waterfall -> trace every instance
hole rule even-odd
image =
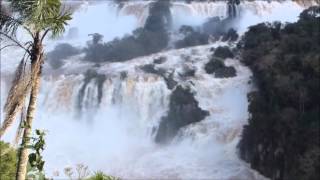
[[[272,15],[273,9],[289,3],[293,6],[309,7],[316,4],[316,1],[308,0],[309,1],[301,0],[297,0],[293,2],[288,0],[282,1],[273,0],[271,1],[258,0],[256,1],[241,1],[240,5],[232,4],[228,4],[227,1],[204,2],[193,1],[190,3],[185,3],[177,1],[173,1],[171,4],[171,9],[173,21],[182,14],[185,15],[191,16],[194,18],[200,18],[204,19],[212,17],[216,17],[225,18],[229,16],[240,16],[241,14],[249,12],[256,16],[260,16],[261,17],[265,16]],[[152,1],[137,1],[125,3],[121,8],[120,6],[119,14],[126,15],[131,15],[135,16],[138,20],[139,26],[143,26],[147,17],[149,13],[148,9]]]
[[[44,155],[46,162],[46,170],[50,177],[58,173],[63,178],[63,168],[80,163],[86,164],[93,170],[102,170],[107,173],[124,178],[175,178],[179,179],[202,178],[214,178],[223,179],[241,176],[247,179],[256,179],[260,177],[246,166],[236,155],[236,145],[248,115],[246,94],[251,88],[248,82],[251,75],[250,71],[236,60],[228,59],[225,64],[236,67],[238,75],[234,78],[218,79],[204,72],[203,65],[207,63],[212,45],[171,51],[131,60],[130,62],[105,64],[100,67],[93,68],[97,76],[87,79],[85,69],[77,73],[81,74],[58,75],[48,73],[43,77],[42,85],[34,128],[47,129],[47,145]],[[165,79],[158,75],[144,72],[140,67],[147,64],[152,64],[154,60],[162,57],[168,60],[155,66],[170,73],[175,68],[173,79],[179,83],[190,86],[201,108],[210,112],[209,116],[200,122],[181,129],[171,144],[160,148],[154,141],[155,131],[158,127],[161,119],[168,111],[169,97],[172,90],[168,89]],[[194,77],[182,77],[187,66],[196,70]],[[3,80],[1,88],[8,87],[10,83]],[[105,79],[99,82],[98,77],[103,74]],[[70,64],[65,69],[72,69],[74,65]],[[75,61],[80,67],[83,62]],[[103,94],[99,98],[99,88]],[[10,139],[10,134],[4,137]],[[81,106],[81,113],[79,109],[79,102]]]
[[[266,179],[253,170],[237,156],[237,147],[243,127],[247,122],[248,116],[248,104],[247,95],[253,88],[250,83],[252,74],[249,69],[241,64],[238,59],[225,59],[225,65],[235,67],[237,76],[230,78],[217,78],[213,75],[205,72],[204,67],[211,57],[213,48],[220,46],[227,46],[234,48],[234,44],[217,42],[213,44],[163,52],[133,59],[129,61],[97,64],[82,61],[84,54],[77,55],[66,60],[66,64],[62,68],[55,70],[51,69],[47,63],[44,66],[36,118],[34,122],[34,129],[44,129],[47,133],[46,139],[47,145],[43,153],[46,162],[44,168],[48,177],[57,179],[65,178],[63,172],[65,167],[73,167],[77,164],[81,163],[88,166],[91,171],[100,171],[125,179],[239,179],[258,180]],[[155,144],[155,136],[162,118],[169,112],[170,97],[175,88],[168,87],[168,79],[180,85],[189,87],[198,103],[199,107],[210,114],[198,122],[182,127],[170,143],[165,145]],[[273,20],[294,21],[303,8],[292,2],[243,1],[235,11],[244,17],[239,22],[243,30],[254,23]],[[215,16],[225,18],[228,14],[228,7],[225,2],[216,2],[204,3],[194,2],[187,4],[180,2],[174,2],[171,8],[174,24],[179,13],[186,19],[205,18]],[[91,31],[107,32],[100,22],[96,24],[92,21],[89,28],[86,22],[90,20],[81,21],[87,15],[93,18],[96,12],[104,12],[111,6],[109,2],[98,4],[85,4],[87,11],[81,9],[76,11],[74,19],[70,24],[79,28],[82,45],[87,39],[87,33],[96,33]],[[12,77],[12,73],[17,64],[14,57],[20,57],[21,51],[12,48],[1,51],[1,113]],[[112,5],[110,13],[115,17],[128,18],[132,29],[135,21],[142,26],[148,16],[149,3],[144,1],[126,2],[118,13]],[[3,138],[9,142],[13,139],[17,122]],[[74,43],[74,40],[59,39],[55,41],[47,41],[50,47],[62,42]],[[159,74],[145,71],[141,67],[153,64]],[[108,18],[103,25],[108,25],[117,22],[115,18]],[[186,76],[186,69],[194,70],[194,75]],[[290,9],[285,16],[278,14],[285,9]],[[128,29],[124,29],[121,35],[128,33]],[[132,20],[132,15],[136,16],[138,20]],[[243,12],[249,12],[247,17]],[[3,112],[0,119],[3,120]],[[165,59],[160,61],[154,60]]]

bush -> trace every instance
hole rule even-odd
[[[96,172],[95,171],[94,175],[86,179],[87,180],[119,180],[118,178],[111,176],[109,176],[100,171]]]
[[[213,57],[205,66],[205,71],[209,74],[214,74],[216,78],[228,78],[236,76],[236,71],[234,67],[230,66],[225,66],[224,62],[220,59]]]
[[[215,50],[214,55],[215,56],[223,59],[228,58],[233,58],[234,56],[230,49],[228,48],[230,47],[224,46],[220,46]]]
[[[225,66],[223,62],[223,61],[220,60],[215,58],[213,58],[205,65],[205,69],[208,74],[210,74],[214,73],[217,69],[224,68]]]
[[[201,33],[196,31],[190,26],[182,26],[179,31],[186,36],[183,39],[176,42],[175,43],[175,47],[178,48],[182,48],[189,47],[193,46],[204,45],[209,43],[209,35]]]
[[[0,179],[3,180],[10,180],[14,179],[16,174],[17,156],[17,151],[11,147],[10,146],[9,144],[2,141],[0,141]]]

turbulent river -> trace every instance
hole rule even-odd
[[[248,115],[248,106],[247,95],[253,88],[250,82],[251,72],[236,59],[226,59],[226,65],[236,68],[237,76],[232,78],[217,78],[205,72],[204,66],[209,60],[211,53],[210,49],[221,45],[234,46],[236,45],[221,42],[217,42],[209,45],[193,47],[184,49],[166,51],[120,63],[106,63],[98,67],[80,60],[83,54],[70,58],[60,70],[51,70],[49,66],[45,65],[34,128],[46,130],[47,134],[46,138],[47,144],[44,155],[46,161],[45,168],[47,175],[56,179],[65,177],[63,172],[65,167],[73,167],[77,164],[87,165],[92,172],[100,170],[108,174],[127,179],[265,179],[237,157],[237,144],[240,138],[243,125],[247,123]],[[82,47],[88,39],[87,34],[97,32],[105,35],[105,40],[110,40],[130,32],[135,28],[141,25],[148,13],[145,9],[148,3],[142,2],[127,3],[120,11],[111,3],[106,1],[101,3],[83,3],[75,10],[74,17],[63,38],[55,41],[49,40],[47,48],[52,49],[57,42],[68,42]],[[173,79],[183,86],[190,86],[201,109],[209,111],[210,115],[200,122],[192,124],[181,129],[171,143],[167,145],[159,145],[154,142],[155,130],[159,125],[162,116],[166,115],[169,107],[169,98],[171,93],[162,77],[142,71],[140,67],[147,64],[152,64],[158,57],[166,57],[167,61],[154,66],[173,73]],[[295,21],[304,7],[292,2],[246,2],[238,8],[243,17],[239,23],[239,31],[243,33],[248,26],[259,22],[276,20],[287,21]],[[177,3],[172,6],[173,22],[176,26],[183,24],[195,25],[204,22],[205,18],[212,16],[225,16],[227,10],[222,2],[205,4],[196,3],[190,4]],[[21,52],[14,49],[8,49],[1,52],[1,108],[6,100],[6,94],[10,86],[12,73],[17,65]],[[102,85],[97,77],[86,81],[84,74],[87,69],[94,69],[100,74],[106,75]],[[17,124],[3,137],[7,142],[12,142]],[[187,68],[195,69],[195,75],[191,77],[185,77],[181,76]],[[105,23],[90,21],[90,17],[95,17]],[[72,30],[76,29],[76,38],[69,37]],[[190,15],[188,19],[183,18],[186,14]],[[281,14],[285,9],[286,15]],[[21,39],[25,38],[22,33]]]

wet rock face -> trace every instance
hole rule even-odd
[[[185,88],[180,85],[178,85],[171,95],[170,100],[169,111],[167,115],[163,117],[159,126],[155,139],[156,143],[163,144],[170,142],[175,136],[178,133],[179,129],[193,123],[198,122],[202,120],[209,115],[209,112],[201,109],[198,104],[198,101],[194,98],[194,94],[190,90],[189,88]]]

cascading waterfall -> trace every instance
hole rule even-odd
[[[175,17],[179,17],[181,14],[205,19],[205,18],[216,17],[225,18],[229,16],[238,16],[245,12],[250,12],[254,15],[262,17],[272,13],[273,9],[278,7],[284,4],[289,3],[292,5],[305,6],[307,7],[315,4],[315,1],[298,1],[293,2],[287,1],[270,1],[259,0],[255,1],[243,1],[238,5],[234,4],[229,6],[225,1],[209,2],[204,3],[202,2],[193,1],[190,3],[185,3],[177,1],[172,2],[171,8],[172,16]],[[143,26],[147,18],[149,13],[148,8],[152,2],[140,1],[126,3],[120,7],[119,12],[123,15],[132,15],[136,17],[139,21],[139,26]],[[232,12],[229,11],[230,7],[232,7]]]
[[[236,59],[226,59],[225,64],[236,69],[237,76],[230,78],[217,78],[205,72],[204,66],[209,60],[212,53],[211,49],[220,45],[233,46],[227,43],[216,42],[215,44],[170,51],[137,58],[126,62],[116,63],[101,63],[99,67],[92,64],[80,61],[84,54],[70,58],[61,70],[53,70],[45,65],[34,128],[47,130],[47,146],[44,152],[44,156],[46,161],[45,168],[47,175],[57,179],[66,177],[63,173],[65,167],[73,167],[79,163],[88,165],[91,171],[101,170],[108,174],[127,179],[244,179],[260,180],[265,179],[238,158],[236,145],[239,141],[243,125],[247,123],[248,115],[248,106],[247,95],[252,89],[250,82],[251,72]],[[172,90],[167,87],[167,80],[160,75],[144,72],[140,67],[151,64],[170,75],[173,80],[179,84],[190,88],[199,104],[200,108],[209,112],[209,116],[199,122],[181,128],[170,144],[164,145],[156,144],[154,138],[162,117],[166,115],[168,111]],[[210,17],[215,16],[226,17],[228,13],[227,5],[223,2],[203,3],[193,2],[189,4],[175,2],[171,9],[174,18],[182,14],[190,14],[194,16]],[[294,7],[293,15],[297,15],[301,11],[295,3],[267,2],[245,2],[237,7],[237,13],[244,11],[249,11],[258,16],[273,11],[275,7]],[[13,52],[18,56],[19,52],[6,50],[1,53],[1,107],[3,106],[7,90],[10,86],[10,73],[14,66],[10,61]],[[148,2],[130,2],[123,5],[118,14],[135,15],[140,25],[144,23],[148,15]],[[11,142],[16,127],[12,127],[4,139]],[[194,76],[184,76],[187,67],[195,71]],[[167,60],[161,63],[153,62],[161,57]],[[96,27],[90,28],[100,28],[100,23]],[[76,20],[73,26],[77,26]]]
[[[246,93],[251,90],[248,83],[251,73],[236,60],[228,59],[226,64],[236,67],[238,75],[234,78],[218,79],[211,75],[205,73],[203,67],[208,59],[212,45],[178,50],[135,59],[129,62],[121,63],[106,64],[98,68],[93,68],[96,74],[90,78],[86,78],[87,74],[53,75],[46,74],[43,78],[39,106],[34,128],[47,129],[47,141],[48,145],[44,153],[47,162],[46,169],[49,175],[55,178],[63,177],[63,168],[80,163],[87,165],[93,170],[102,170],[109,174],[125,178],[174,178],[179,179],[202,178],[211,178],[226,179],[239,176],[248,179],[257,179],[261,177],[248,168],[246,164],[239,160],[236,154],[236,145],[247,117],[247,106]],[[165,81],[161,76],[144,72],[140,67],[147,64],[152,64],[158,57],[164,57],[168,60],[162,64],[156,64],[157,68],[170,72],[175,69],[173,77],[177,82],[191,87],[192,91],[196,92],[195,97],[199,102],[200,107],[210,112],[210,116],[198,123],[183,128],[170,145],[158,146],[154,141],[154,136],[161,119],[167,112],[171,90],[169,90]],[[186,66],[196,70],[194,77],[182,77]],[[4,81],[2,88],[8,86]],[[103,94],[99,97],[99,88]],[[79,65],[83,62],[75,60]],[[99,83],[102,73],[104,77]],[[81,106],[81,112],[79,112],[79,102]],[[186,62],[186,56],[190,56]],[[80,95],[82,100],[78,101]]]

